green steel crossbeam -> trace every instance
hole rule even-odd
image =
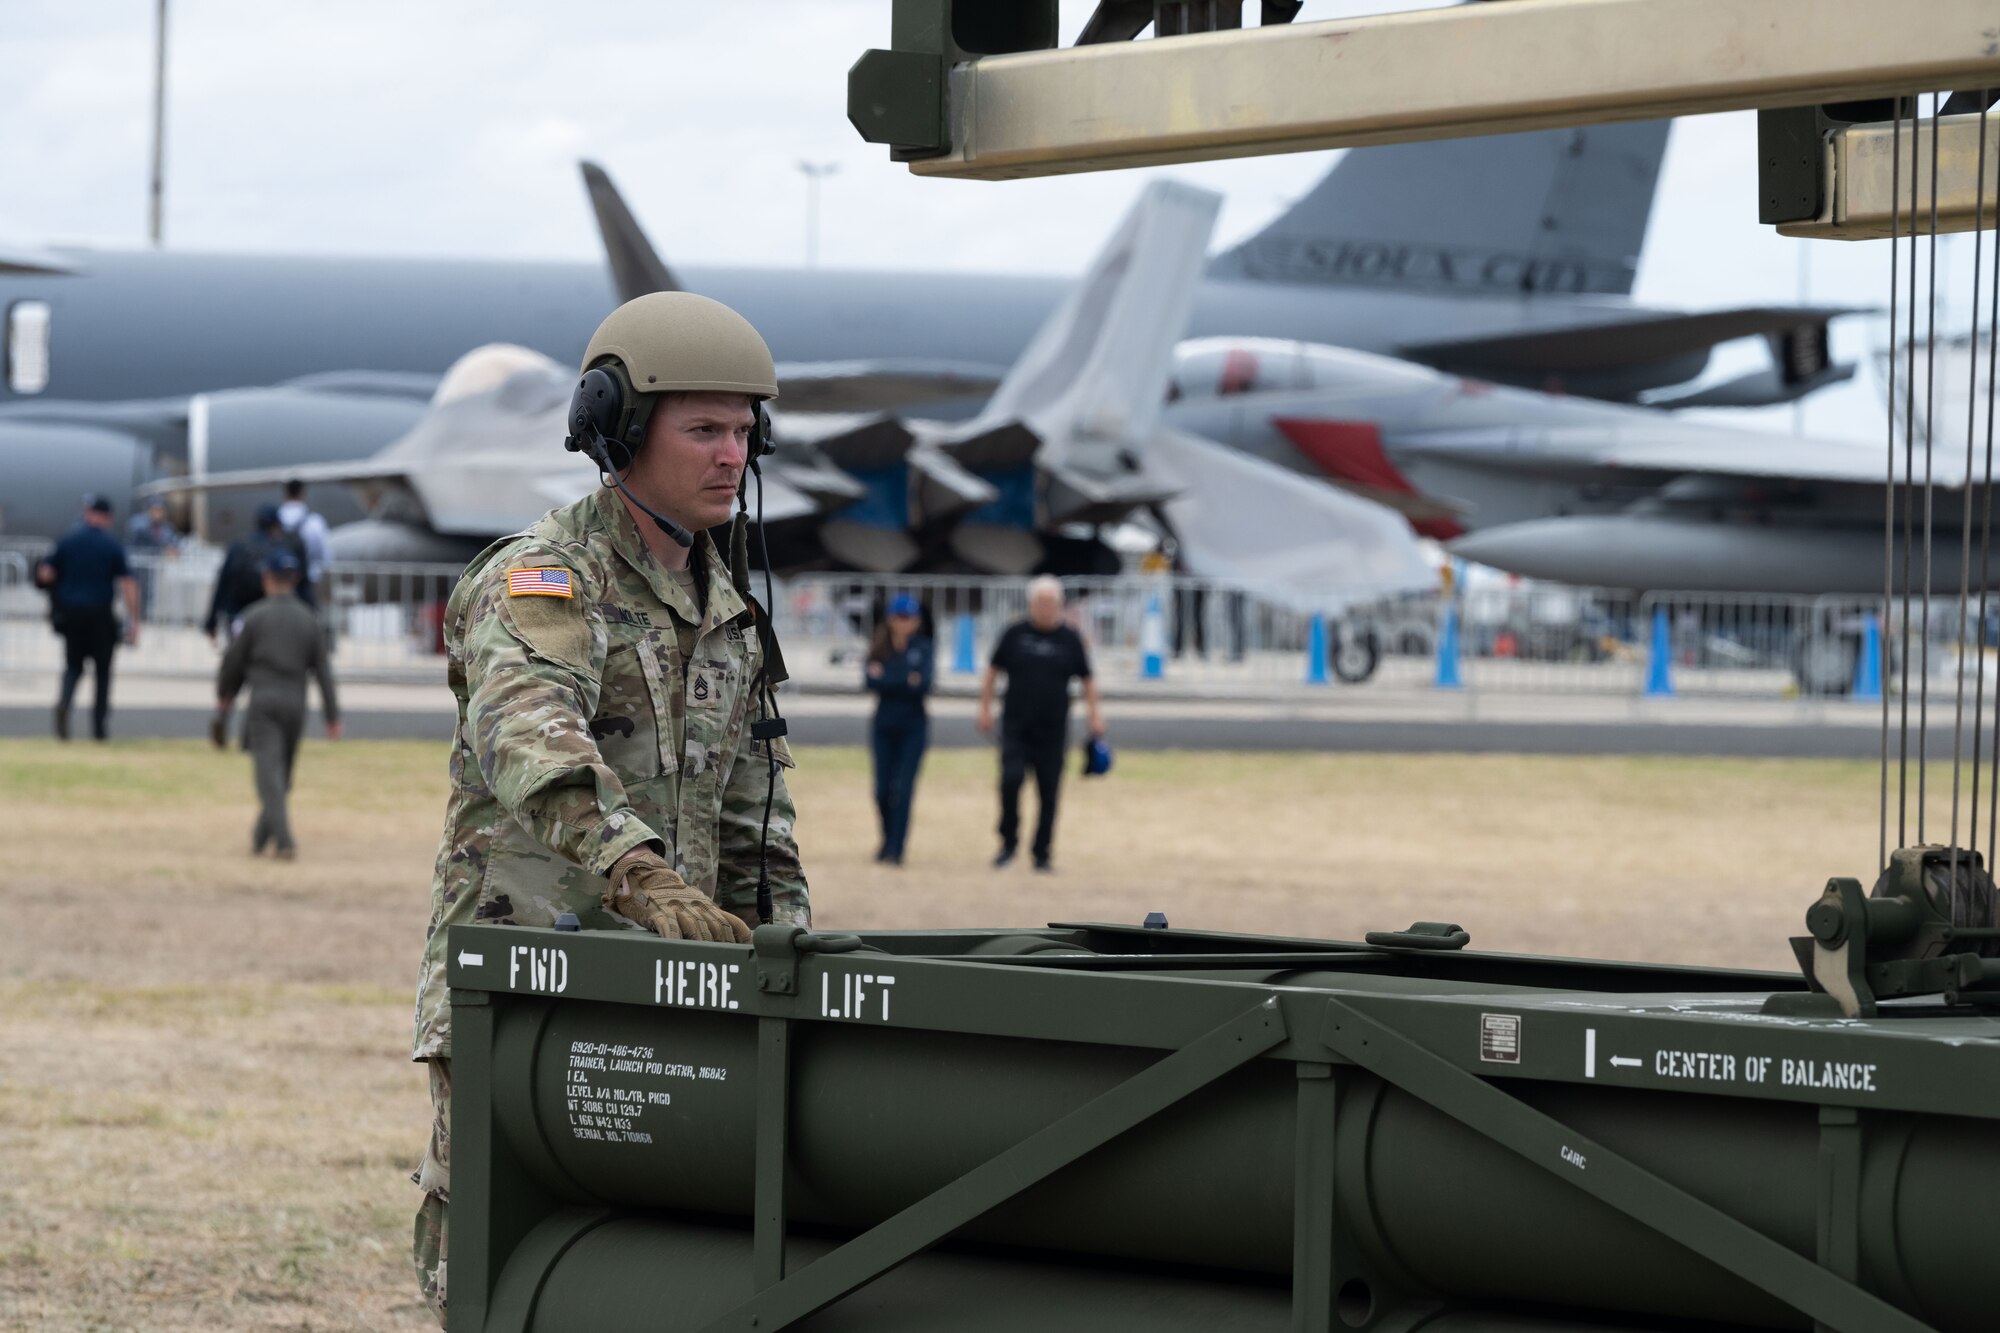
[[[1014,1196],[1284,1041],[1287,1029],[1276,998],[1269,998],[1198,1038],[803,1269],[765,1289],[708,1326],[704,1333],[772,1333],[812,1314],[880,1276]]]
[[[1339,1054],[1605,1203],[1787,1303],[1836,1333],[1937,1333],[1932,1328],[1854,1284],[1471,1073],[1341,999],[1331,999],[1323,1039]]]

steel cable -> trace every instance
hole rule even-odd
[[[1961,543],[1955,696],[1950,842],[1950,875],[1956,885],[1959,862],[1959,819],[1964,728],[1965,664],[1967,648],[1967,613],[1971,599],[1973,468],[1976,434],[1976,355],[1968,356],[1968,406],[1964,466],[1961,478]],[[1971,312],[1968,341],[1969,353],[1975,348],[1980,314],[1986,110],[1981,108],[1975,206]],[[1975,714],[1970,845],[1977,847],[1976,829],[1980,747]],[[1982,582],[1980,636],[1984,637],[1984,586]],[[1983,694],[1983,669],[1978,673]]]
[[[1910,615],[1913,598],[1912,575],[1914,540],[1914,480],[1916,316],[1918,254],[1916,232],[1919,157],[1917,132],[1921,102],[1912,99],[1911,173],[1911,260],[1908,279],[1905,386],[1904,462],[1902,497],[1902,560],[1899,681],[1900,713],[1898,756],[1898,846],[1908,845],[1910,705],[1909,679],[1911,655]]]
[[[1926,311],[1926,397],[1924,426],[1925,456],[1922,615],[1919,668],[1919,711],[1917,741],[1918,791],[1917,806],[1918,843],[1926,842],[1929,653],[1932,617],[1932,591],[1934,580],[1934,533],[1935,353],[1938,247],[1938,189],[1939,127],[1942,94],[1934,94],[1932,112],[1929,215],[1928,300]]]
[[[1987,416],[1985,483],[1988,491],[1985,506],[1990,528],[1995,430],[1996,374],[2000,374],[2000,200],[1996,200],[1994,219],[1996,240],[1990,278],[1991,287],[1988,305]],[[1987,868],[1993,867],[1996,825],[2000,825],[2000,685],[1996,685],[1995,725],[1989,771]],[[1976,336],[1968,344],[1968,367],[1976,387],[1978,362]],[[1982,139],[1988,107],[1982,105]],[[1982,176],[1985,153],[1981,149]],[[1990,92],[1981,98],[1985,103],[1991,96]],[[2000,186],[2000,175],[1996,175],[1996,186]]]
[[[1903,98],[1895,98],[1895,121],[1892,136],[1892,213],[1889,329],[1886,451],[1887,455],[1884,500],[1884,585],[1876,648],[1881,657],[1881,743],[1878,865],[1887,866],[1890,705],[1888,645],[1892,613],[1895,535],[1896,352],[1900,230],[1900,152]],[[1996,736],[2000,736],[2000,724],[1996,725]]]

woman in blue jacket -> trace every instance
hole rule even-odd
[[[929,737],[925,698],[932,688],[935,654],[931,638],[922,633],[922,609],[915,595],[900,592],[889,601],[885,620],[878,625],[867,659],[866,685],[878,698],[871,729],[876,797],[883,838],[875,860],[892,865],[902,864],[917,776]]]

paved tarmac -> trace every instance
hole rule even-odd
[[[1113,745],[1132,750],[1689,755],[1873,759],[1880,752],[1879,711],[1869,706],[1683,699],[1653,701],[1521,696],[1479,698],[1369,694],[1363,687],[1309,710],[1285,703],[1150,700],[1107,703]],[[446,695],[434,687],[359,685],[345,692],[349,737],[447,740],[454,726]],[[111,722],[114,738],[201,737],[208,717],[201,683],[142,679],[125,682]],[[802,695],[784,701],[795,744],[861,744],[866,739],[868,702],[854,696]],[[42,736],[51,733],[49,705],[28,699],[50,695],[17,678],[0,687],[0,736]],[[970,748],[988,743],[973,726],[971,700],[945,697],[933,705],[933,745]],[[1931,753],[1950,754],[1949,724],[1932,728]],[[88,727],[81,707],[75,723]]]

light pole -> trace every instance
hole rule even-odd
[[[836,173],[840,167],[837,162],[816,163],[802,160],[796,165],[806,178],[807,185],[806,232],[806,267],[810,269],[817,266],[819,220],[819,188],[822,178]]]
[[[162,244],[163,228],[163,174],[167,17],[167,0],[157,0],[156,13],[155,74],[153,114],[153,134],[149,204],[149,239],[156,249]]]

